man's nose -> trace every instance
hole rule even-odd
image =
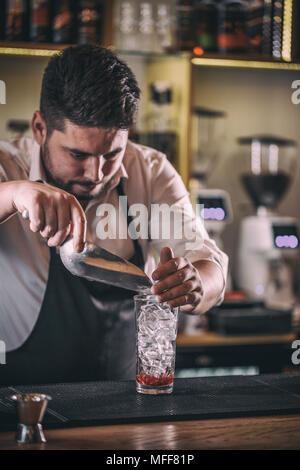
[[[101,157],[91,157],[86,160],[85,171],[84,175],[86,179],[94,183],[98,183],[98,182],[102,181],[103,175],[102,169],[103,165],[103,158]]]

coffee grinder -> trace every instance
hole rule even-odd
[[[202,107],[194,107],[192,115],[191,149],[192,159],[192,169],[191,167],[192,178],[198,181],[198,185],[202,187],[206,187],[206,183],[211,173],[215,168],[218,163],[224,143],[225,135],[225,128],[226,114],[225,112]]]
[[[241,175],[241,181],[256,210],[256,214],[244,218],[241,223],[237,267],[236,280],[238,287],[246,293],[249,299],[263,301],[265,305],[281,308],[288,308],[294,305],[295,299],[293,286],[294,278],[293,271],[299,248],[299,233],[297,220],[293,217],[278,215],[276,209],[279,203],[288,191],[296,169],[296,143],[291,140],[269,135],[259,135],[257,136],[243,137],[238,139],[241,149],[240,162],[243,157],[243,171]]]
[[[192,178],[190,182],[191,198],[193,203],[195,204],[197,216],[201,218],[208,233],[215,241],[218,247],[223,249],[222,234],[227,224],[231,222],[233,217],[231,201],[229,193],[222,189],[207,187],[207,180],[218,164],[224,147],[226,113],[222,111],[209,109],[202,107],[195,107],[193,111],[192,120]],[[231,279],[229,275],[227,287],[231,289]]]
[[[208,233],[215,241],[218,247],[223,250],[222,235],[227,223],[230,223],[232,219],[232,209],[230,195],[224,190],[217,188],[207,188],[207,181],[210,175],[215,169],[219,161],[224,144],[225,136],[225,126],[226,114],[222,111],[214,110],[202,107],[196,107],[193,109],[192,120],[191,147],[192,162],[190,188],[191,200],[195,208],[196,216],[201,219]],[[184,330],[186,334],[198,334],[203,325],[203,317],[195,316],[187,316],[185,320],[185,326]],[[231,276],[228,275],[227,289],[231,289]]]

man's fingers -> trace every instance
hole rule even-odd
[[[66,239],[67,239],[71,232],[71,224],[69,224],[69,226],[63,231],[58,231],[54,236],[49,238],[47,243],[49,247],[56,247],[62,245]]]
[[[194,291],[187,294],[185,295],[168,301],[168,305],[172,308],[178,307],[180,306],[182,311],[189,312],[191,312],[198,306],[201,301],[202,297],[202,293],[200,292]]]
[[[62,244],[72,230],[74,241],[74,249],[77,253],[83,250],[86,236],[86,218],[83,209],[75,197],[66,192],[47,185],[32,182],[24,186],[25,190],[25,195],[21,194],[19,190],[14,197],[14,205],[20,212],[28,210],[29,214],[31,231],[40,232],[41,236],[47,239],[49,246],[56,246]]]
[[[178,298],[184,296],[182,295],[186,295],[188,296],[197,288],[198,284],[196,278],[189,280],[178,286],[176,286],[158,295],[158,298],[159,302],[163,302]]]
[[[175,272],[175,273],[168,276],[164,279],[158,282],[152,286],[151,291],[155,295],[159,294],[167,289],[183,284],[186,281],[194,276],[194,272],[186,267],[182,269]]]
[[[57,213],[54,204],[49,204],[45,207],[44,205],[44,210],[45,222],[44,227],[42,231],[40,231],[42,237],[46,238],[47,239],[55,235],[57,231]]]
[[[65,240],[69,234],[71,229],[71,215],[70,206],[68,202],[63,198],[57,206],[57,231],[55,235],[51,237],[48,241],[48,246],[58,246],[62,244]]]
[[[84,211],[78,203],[74,201],[71,205],[71,215],[73,228],[74,250],[76,252],[80,252],[84,249],[84,245],[86,236],[86,219]]]
[[[161,280],[165,278],[167,276],[183,268],[189,264],[188,260],[183,257],[178,257],[180,258],[173,258],[157,268],[152,274],[153,281],[154,280]]]
[[[39,204],[32,204],[32,206],[28,209],[30,224],[30,229],[34,232],[38,232],[43,230],[45,225],[45,219],[43,207]]]
[[[171,248],[169,247],[163,247],[160,254],[160,261],[158,265],[159,266],[161,266],[163,264],[164,264],[173,258],[174,258],[174,254]]]

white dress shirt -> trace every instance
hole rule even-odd
[[[171,229],[170,239],[139,240],[145,260],[145,272],[150,277],[156,266],[157,253],[165,246],[171,246],[175,256],[187,256],[192,262],[202,259],[210,260],[220,268],[224,281],[223,290],[216,304],[222,303],[224,295],[228,263],[227,255],[222,252],[208,235],[201,220],[195,217],[188,193],[180,176],[163,154],[151,148],[128,142],[123,161],[118,171],[110,181],[106,193],[89,202],[85,210],[88,224],[87,239],[127,259],[133,255],[133,243],[130,237],[123,239],[109,239],[99,240],[97,228],[100,219],[97,209],[103,203],[113,204],[118,212],[119,206],[116,188],[121,178],[125,179],[124,189],[128,200],[128,207],[139,202],[146,206],[150,217],[152,204],[164,204],[173,205],[177,208],[184,208],[185,222],[197,235],[197,241],[192,250],[187,248],[187,238],[177,239]],[[30,335],[38,318],[47,285],[50,256],[49,248],[39,233],[34,233],[30,230],[28,221],[23,220],[20,214],[16,214],[0,225],[0,340],[5,341],[7,351],[15,350],[21,346]],[[31,138],[22,138],[0,143],[0,182],[16,180],[46,181],[41,162],[39,145]],[[121,209],[120,219],[121,225],[126,224],[126,218]]]

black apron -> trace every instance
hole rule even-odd
[[[44,298],[38,319],[30,335],[21,347],[6,354],[6,365],[0,366],[0,385],[35,384],[78,381],[135,379],[135,325],[133,296],[135,292],[97,282],[90,281],[73,275],[65,268],[55,248],[51,248],[49,275]],[[141,248],[137,240],[133,240],[135,252],[130,261],[144,271],[144,262]],[[122,178],[117,188],[119,196],[124,195]],[[127,225],[132,220],[127,214]]]

